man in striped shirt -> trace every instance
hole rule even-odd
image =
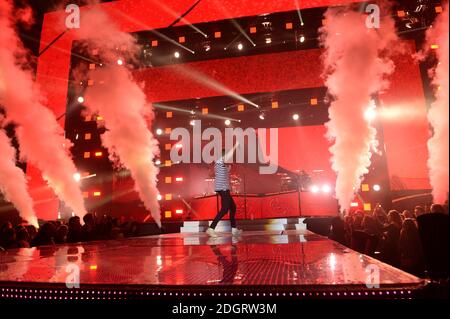
[[[236,236],[240,235],[241,231],[236,226],[236,218],[235,220],[236,207],[235,203],[230,193],[230,186],[229,175],[230,167],[226,163],[227,159],[231,156],[237,145],[227,154],[224,148],[222,151],[222,155],[215,163],[215,191],[220,195],[221,199],[221,210],[217,214],[214,220],[210,226],[207,230],[206,233],[212,237],[217,237],[217,233],[215,232],[215,228],[220,220],[230,211],[230,221],[232,229],[232,234]]]

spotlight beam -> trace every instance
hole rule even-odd
[[[163,3],[160,2],[156,0],[154,0],[163,10],[170,14],[177,19],[176,23],[181,22],[185,24],[202,35],[206,38],[208,38],[207,34],[202,31],[194,25],[191,23],[181,15],[181,16]]]
[[[187,113],[192,114],[192,112],[193,111],[184,109],[166,105],[158,103],[154,103],[153,106],[157,109],[169,110],[183,113]],[[209,118],[223,120],[228,120],[236,122],[241,122],[241,120],[236,119],[224,116],[217,115],[208,113],[210,114],[203,114],[199,115],[200,117],[205,118]]]
[[[134,23],[138,24],[146,30],[167,41],[193,54],[195,54],[196,53],[192,50],[184,46],[178,42],[163,34],[153,29],[152,29],[147,25],[138,20],[134,19],[122,11],[116,10],[115,11],[115,12],[125,18]]]
[[[231,17],[233,17],[227,9],[219,2],[215,0],[214,0],[215,6],[221,9],[224,14],[225,12],[225,16],[232,18],[230,20],[231,22],[244,37],[254,46],[256,46],[256,45],[247,34],[243,29],[237,22],[236,20]]]
[[[233,97],[235,99],[240,101],[251,105],[259,109],[260,106],[256,104],[242,96],[233,91],[222,84],[211,78],[206,75],[192,69],[184,65],[177,65],[177,68],[174,69],[178,71],[183,74],[182,75],[191,79],[210,88],[229,96]]]
[[[171,106],[158,103],[153,103],[153,106],[158,109],[169,110],[179,112],[192,114],[191,110],[188,110]]]
[[[295,4],[298,16],[299,16],[299,19],[302,26],[304,25],[304,24],[301,13],[300,7],[298,1],[299,0],[295,0]]]
[[[249,36],[237,22],[235,19],[231,19],[231,22],[245,38],[255,47],[256,45]]]

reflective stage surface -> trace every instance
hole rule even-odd
[[[233,238],[228,234],[223,234],[215,240],[203,234],[169,234],[139,238],[13,250],[0,253],[0,282],[26,282],[30,283],[63,284],[70,280],[69,275],[73,274],[74,265],[79,267],[81,285],[153,285],[166,287],[173,285],[210,286],[218,288],[217,285],[242,287],[244,286],[279,285],[292,287],[327,285],[365,285],[375,281],[379,272],[380,287],[399,286],[412,287],[421,285],[422,280],[376,260],[351,250],[326,238],[307,231],[290,230],[283,233],[266,231],[245,232],[240,238]]]

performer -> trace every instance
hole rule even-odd
[[[236,144],[227,154],[224,148],[221,156],[215,163],[215,191],[220,195],[221,199],[221,210],[217,214],[214,220],[210,226],[206,231],[207,234],[212,237],[217,237],[217,233],[215,232],[215,228],[220,220],[230,211],[230,221],[232,229],[232,235],[236,236],[240,235],[242,231],[236,227],[236,218],[235,220],[236,207],[235,203],[230,193],[230,180],[229,176],[230,166],[226,164],[227,160],[231,157],[238,144]]]

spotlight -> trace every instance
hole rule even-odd
[[[155,163],[156,165],[160,165],[161,163],[161,161],[159,159],[155,161]]]
[[[294,120],[298,120],[300,118],[298,114],[294,114],[292,117]]]
[[[225,125],[229,126],[231,123],[232,122],[228,119],[226,120],[225,121]]]
[[[156,130],[156,134],[158,135],[162,135],[163,131],[163,130],[159,128]]]
[[[174,57],[178,59],[179,57],[180,59],[180,54],[177,50],[174,54]]]
[[[243,44],[241,43],[240,42],[237,46],[238,50],[242,50],[243,48]]]
[[[350,207],[358,207],[359,206],[358,202],[351,202]]]
[[[311,188],[311,192],[313,193],[317,193],[319,191],[319,187],[317,185],[313,185]]]
[[[381,190],[381,189],[380,185],[376,184],[374,185],[373,186],[373,190],[377,192]]]
[[[211,46],[209,44],[205,44],[204,46],[204,50],[207,52],[211,50]]]
[[[73,177],[76,182],[79,182],[81,179],[81,174],[77,172],[78,173],[75,173],[74,172]]]
[[[118,65],[123,65],[123,60],[122,59],[118,59],[117,62]]]
[[[270,44],[272,41],[272,39],[270,38],[266,38],[265,40],[266,44]]]
[[[376,115],[376,112],[374,108],[368,108],[364,113],[364,117],[367,121],[371,121],[375,119]]]
[[[265,118],[264,112],[263,114],[262,112],[259,116],[259,119],[264,120]]]
[[[302,44],[305,40],[305,37],[306,36],[302,35],[299,37],[299,40]]]
[[[328,185],[326,184],[322,186],[322,192],[326,193],[330,193],[331,189],[332,188]]]
[[[157,197],[158,202],[159,201],[162,200],[162,195],[158,194]]]
[[[78,103],[84,103],[84,97],[83,96],[79,96],[77,99]]]

